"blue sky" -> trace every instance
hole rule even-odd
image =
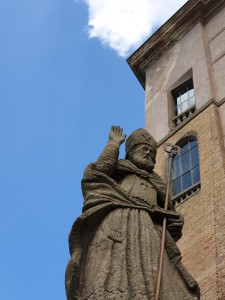
[[[94,27],[95,15],[90,16],[91,1],[86,2],[67,0],[2,0],[0,8],[0,119],[0,204],[0,235],[1,239],[0,256],[0,299],[9,300],[31,300],[50,299],[59,300],[66,299],[64,289],[64,272],[69,259],[68,242],[68,235],[73,222],[81,212],[83,201],[80,188],[80,182],[84,169],[89,162],[96,160],[106,143],[111,125],[121,125],[128,136],[133,130],[144,126],[144,91],[126,62],[126,58],[136,46],[162,22],[160,18],[149,24],[148,30],[135,41],[126,41],[123,45],[123,37],[119,36],[114,44],[107,36],[101,37],[102,27]],[[181,1],[176,1],[175,11],[180,6]],[[119,43],[124,48],[118,48]]]

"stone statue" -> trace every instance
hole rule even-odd
[[[73,224],[69,238],[69,244],[71,256],[66,272],[66,291],[68,300],[100,300],[117,299],[150,300],[155,299],[156,282],[159,262],[162,224],[162,220],[165,216],[168,218],[166,234],[166,240],[160,296],[160,300],[192,300],[200,299],[198,285],[181,263],[181,254],[175,243],[181,236],[183,221],[182,216],[176,212],[171,202],[167,211],[163,209],[165,195],[165,186],[161,178],[153,170],[155,162],[157,144],[153,137],[144,129],[139,129],[133,132],[128,138],[125,145],[126,153],[126,159],[118,160],[120,145],[124,142],[126,137],[122,132],[122,128],[113,125],[110,132],[108,143],[96,163],[89,164],[85,171],[82,181],[82,190],[84,198],[83,213]]]

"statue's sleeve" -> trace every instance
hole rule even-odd
[[[98,171],[102,172],[110,176],[111,175],[114,173],[118,161],[119,151],[119,146],[112,144],[107,144],[103,151],[99,157],[95,165],[95,169]]]

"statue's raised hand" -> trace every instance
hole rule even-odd
[[[123,135],[123,129],[119,126],[112,126],[109,134],[108,144],[115,144],[119,146],[125,141],[126,137],[126,135]]]

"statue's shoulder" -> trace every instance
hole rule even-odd
[[[89,175],[89,174],[94,172],[96,168],[96,163],[92,162],[93,163],[89,163],[85,169],[84,171],[83,178],[84,178]]]
[[[119,159],[117,165],[116,169],[121,172],[127,173],[134,172],[135,172],[136,167],[135,167],[133,163],[127,159]]]

